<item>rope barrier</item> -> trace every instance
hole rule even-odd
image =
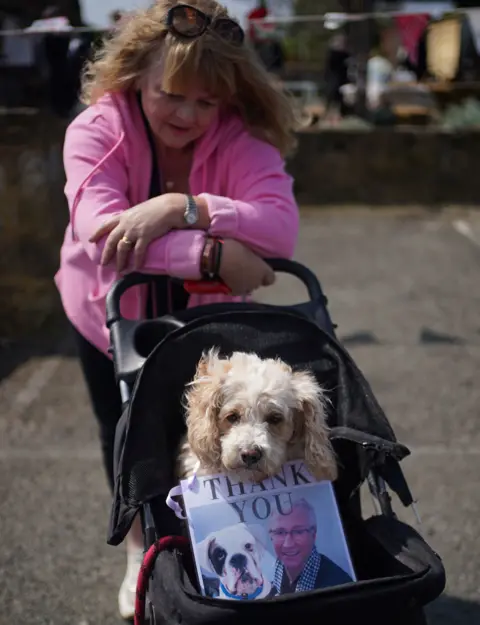
[[[434,11],[429,11],[423,4],[421,9],[404,11],[379,11],[360,13],[351,13],[331,12],[323,14],[302,15],[290,16],[269,16],[262,18],[255,18],[248,21],[257,24],[272,24],[285,25],[301,23],[310,23],[317,22],[327,24],[332,28],[338,27],[347,22],[356,22],[368,19],[386,19],[401,16],[406,16],[429,13],[438,17],[447,13],[461,13],[468,14],[469,10],[460,8],[450,11],[437,13]],[[111,29],[91,26],[75,27],[65,24],[49,28],[47,24],[40,24],[36,26],[34,22],[30,27],[24,29],[4,30],[0,30],[0,36],[18,36],[37,35],[45,33],[106,33]]]

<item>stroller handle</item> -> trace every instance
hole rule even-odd
[[[161,276],[135,272],[121,278],[111,288],[106,297],[106,324],[110,332],[110,349],[115,367],[116,377],[126,401],[130,391],[126,389],[132,385],[151,348],[152,340],[157,344],[169,333],[186,325],[181,315],[175,316],[176,312],[149,320],[131,320],[122,316],[120,306],[121,296],[132,287],[154,283]],[[270,259],[266,260],[275,272],[293,275],[303,283],[308,291],[309,301],[295,305],[279,306],[285,310],[299,313],[313,320],[333,335],[334,329],[326,307],[327,300],[323,293],[320,283],[312,271],[298,262],[284,259]],[[202,284],[209,285],[205,280]]]
[[[296,261],[279,258],[274,259],[263,259],[268,263],[275,273],[283,273],[295,276],[305,285],[311,302],[324,301],[325,299],[321,286],[315,274],[307,267]],[[120,310],[120,301],[123,294],[132,287],[155,281],[155,274],[146,274],[137,272],[133,272],[121,278],[115,283],[107,294],[106,303],[106,308],[107,326],[114,322],[122,318]]]

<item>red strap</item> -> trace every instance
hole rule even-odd
[[[184,286],[185,290],[190,294],[219,294],[232,295],[230,288],[222,281],[185,281]]]
[[[182,536],[168,536],[157,541],[149,548],[144,557],[140,570],[137,582],[135,605],[134,625],[144,625],[145,621],[145,602],[149,581],[152,574],[157,556],[162,551],[176,548],[184,551],[188,546],[188,540]]]

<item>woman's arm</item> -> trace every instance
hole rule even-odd
[[[106,237],[94,243],[89,240],[94,232],[100,228],[109,218],[130,208],[128,197],[129,180],[121,138],[115,136],[107,121],[102,116],[93,116],[75,120],[67,130],[64,147],[64,163],[67,180],[65,190],[71,214],[71,225],[74,238],[78,239],[93,262],[100,265],[102,253]],[[152,242],[148,248],[142,270],[154,273],[164,273],[180,278],[196,279],[200,277],[199,262],[206,233],[198,230],[175,230]],[[112,270],[112,280],[117,276]]]
[[[227,153],[225,168],[227,182],[228,198],[202,193],[198,197],[205,202],[207,207],[210,234],[238,240],[263,257],[280,257],[291,258],[294,254],[299,228],[299,210],[293,194],[293,179],[285,172],[285,164],[279,152],[272,146],[254,138],[245,132],[233,143]]]

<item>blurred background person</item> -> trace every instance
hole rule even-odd
[[[332,37],[328,47],[325,66],[326,106],[326,115],[332,122],[336,122],[347,114],[349,109],[343,98],[341,87],[345,85],[349,82],[348,75],[348,66],[351,55],[347,47],[347,36],[343,33],[338,33]]]

